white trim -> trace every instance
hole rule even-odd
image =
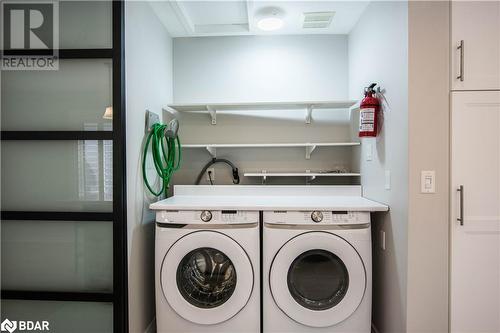
[[[172,0],[173,1],[168,1],[169,4],[179,21],[182,25],[187,35],[192,35],[195,31],[194,25],[191,20],[186,10],[182,1]]]

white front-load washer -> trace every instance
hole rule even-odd
[[[263,216],[264,227],[263,236],[263,289],[263,326],[266,333],[284,332],[289,333],[338,333],[342,332],[369,333],[371,329],[371,265],[371,233],[369,212],[324,211],[264,211]]]
[[[237,333],[256,333],[260,330],[259,253],[259,212],[243,211],[203,211],[161,210],[156,213],[156,231],[155,258],[156,310],[157,332],[162,333],[194,333],[198,332]]]

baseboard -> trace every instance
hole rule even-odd
[[[145,331],[145,333],[156,333],[156,323],[155,316],[148,326]]]
[[[372,321],[371,327],[372,333],[380,333],[380,332],[377,328],[373,322]]]

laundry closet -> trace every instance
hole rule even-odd
[[[143,122],[145,111],[158,114],[164,124],[174,119],[178,120],[182,155],[181,167],[172,175],[170,193],[176,185],[193,185],[198,178],[201,185],[231,185],[235,183],[234,168],[239,173],[239,184],[264,186],[285,185],[315,186],[322,185],[362,185],[363,196],[392,207],[390,213],[376,213],[372,218],[374,251],[373,281],[375,318],[388,310],[395,318],[401,315],[400,290],[387,290],[378,286],[400,279],[395,271],[383,276],[376,273],[387,269],[383,265],[404,268],[404,257],[395,256],[379,266],[379,261],[397,249],[406,247],[403,240],[393,234],[405,234],[406,224],[391,222],[405,220],[404,200],[407,192],[407,83],[407,3],[331,2],[210,2],[153,2],[145,8],[140,4],[131,3],[129,24],[156,15],[167,33],[159,36],[167,40],[166,46],[150,45],[146,40],[154,36],[130,29],[129,48],[149,48],[155,63],[148,75],[141,78],[156,92],[154,96],[135,80],[129,80],[129,112],[136,121]],[[382,105],[381,123],[377,137],[359,139],[358,135],[360,103],[366,87],[377,82],[376,89]],[[258,26],[262,18],[275,15],[284,23],[280,29],[265,31]],[[148,67],[138,52],[129,63],[136,61]],[[204,173],[199,173],[215,158],[230,161],[210,164]],[[139,70],[129,65],[129,72],[134,73]],[[158,79],[158,70],[168,77]],[[141,152],[142,146],[138,145],[133,154]],[[134,164],[132,170],[140,170],[140,164]],[[136,91],[143,91],[148,100]],[[138,132],[136,141],[144,134]]]
[[[183,151],[182,166],[173,176],[172,184],[193,184],[203,167],[214,158],[227,159],[237,167],[240,175],[240,184],[361,184],[361,141],[358,136],[359,105],[365,88],[374,81],[379,89],[386,92],[383,80],[373,69],[380,60],[380,53],[370,52],[372,38],[363,38],[364,23],[361,18],[369,3],[289,2],[276,7],[277,16],[283,16],[283,27],[270,32],[258,27],[259,18],[274,7],[271,3],[257,2],[246,5],[242,2],[182,2],[171,19],[174,4],[152,3],[152,8],[164,18],[163,22],[172,37],[172,79],[171,100],[159,110],[149,110],[157,113],[162,112],[164,121],[174,118],[179,120],[179,134]],[[217,162],[201,178],[199,184],[233,184],[231,166]],[[368,139],[364,161],[374,161],[384,157],[377,147],[384,146],[385,134],[382,128],[378,139]],[[391,175],[388,169],[381,179],[386,187],[391,187]],[[398,56],[404,60],[404,48]],[[388,113],[389,103],[383,110]]]

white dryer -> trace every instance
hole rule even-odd
[[[371,320],[372,274],[370,212],[326,211],[264,211],[263,216],[264,227],[263,236],[263,289],[263,326],[266,333],[284,332],[289,333],[344,333],[348,332],[369,333],[371,329]]]
[[[206,211],[159,210],[156,216],[156,243],[155,247],[156,291],[156,310],[157,332],[162,333],[210,333],[254,333],[259,331],[260,325],[259,261],[259,213],[247,211]]]

